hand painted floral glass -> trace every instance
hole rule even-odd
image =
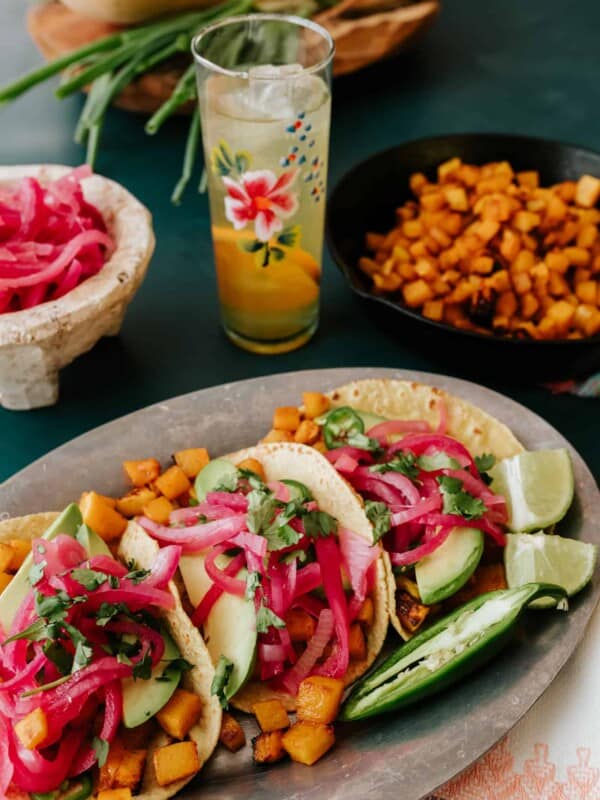
[[[235,343],[254,352],[274,353],[292,350],[307,341],[317,328],[324,224],[326,176],[331,103],[330,76],[333,45],[328,33],[310,20],[269,14],[257,14],[225,20],[209,27],[196,37],[193,47],[198,69],[199,97],[211,213],[213,244],[224,330]]]

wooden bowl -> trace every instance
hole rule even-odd
[[[315,20],[328,29],[336,43],[334,75],[351,73],[379,60],[394,55],[430,25],[440,8],[440,0],[426,0],[408,5],[399,5],[397,0],[392,0],[393,6],[386,0],[344,0],[336,6],[315,16]],[[49,0],[30,9],[27,15],[27,25],[30,34],[46,59],[54,59],[75,48],[119,30],[119,26],[85,17],[71,10],[56,0]],[[127,110],[144,113],[152,113],[170,96],[186,62],[184,58],[168,62],[130,84],[117,99],[116,105]],[[180,108],[180,112],[189,113],[192,103]]]

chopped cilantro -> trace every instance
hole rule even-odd
[[[136,568],[138,569],[131,569],[124,577],[125,579],[129,579],[136,585],[140,583],[144,580],[151,574],[151,570]]]
[[[31,641],[40,641],[46,638],[46,626],[43,619],[37,619],[22,631],[11,636],[4,640],[2,647],[12,642],[23,639]]]
[[[322,511],[310,511],[305,514],[303,518],[306,535],[312,538],[326,537],[337,532],[338,524],[337,520],[332,516],[326,512]]]
[[[223,655],[221,655],[217,664],[211,686],[211,694],[216,695],[222,708],[227,709],[228,703],[226,689],[235,664]]]
[[[441,475],[437,479],[442,492],[444,504],[443,509],[445,514],[457,515],[469,520],[479,518],[486,512],[486,507],[482,500],[463,490],[463,482],[459,479]]]
[[[105,573],[91,569],[81,568],[71,570],[72,577],[88,591],[93,591],[97,589],[108,580],[108,575]]]
[[[56,666],[61,675],[67,675],[71,673],[73,662],[73,658],[60,642],[47,640],[44,644],[42,649],[47,658]]]
[[[261,583],[261,577],[259,573],[255,571],[250,571],[252,572],[248,572],[246,583],[245,598],[248,600],[253,600],[257,589]]]
[[[391,460],[385,463],[373,465],[369,468],[371,472],[378,473],[385,473],[391,471],[400,473],[412,480],[418,479],[419,470],[416,464],[416,459],[414,454],[409,451],[398,451]]]
[[[119,579],[117,576],[111,575],[110,575],[108,579],[110,587],[110,588],[114,589],[118,589],[120,585]]]
[[[93,737],[92,747],[96,754],[97,758],[97,763],[99,767],[104,766],[108,757],[109,749],[109,743],[108,741],[98,737]]]
[[[273,493],[268,490],[254,489],[247,494],[248,506],[247,519],[248,529],[255,534],[259,534],[265,527],[271,523],[277,506],[277,501]]]
[[[496,457],[492,454],[486,453],[479,456],[475,456],[474,460],[477,468],[479,472],[486,472],[494,466],[496,462]]]
[[[286,548],[297,544],[301,538],[301,534],[288,524],[276,524],[277,520],[264,531],[264,535],[267,540],[268,545],[268,550],[272,552]]]
[[[377,543],[391,528],[391,512],[386,503],[369,500],[365,500],[365,512],[373,527],[373,543]]]
[[[285,622],[270,609],[264,606],[261,606],[258,611],[256,619],[256,627],[258,633],[267,633],[269,627],[285,628]]]
[[[126,607],[120,603],[114,604],[106,602],[103,602],[99,607],[96,613],[96,623],[98,626],[103,627],[115,617],[118,615],[127,611]]]
[[[93,649],[87,642],[80,640],[77,643],[73,659],[72,670],[73,673],[90,664],[93,657]]]
[[[241,478],[247,480],[251,488],[257,490],[265,490],[266,488],[265,483],[261,479],[258,474],[251,470],[242,468],[237,470]]]
[[[149,651],[146,651],[141,659],[133,666],[133,678],[147,680],[151,678],[152,670],[152,659]]]
[[[286,564],[289,564],[296,561],[300,564],[304,563],[307,559],[307,554],[305,550],[299,549],[290,552],[284,555],[280,559],[280,561]]]
[[[188,506],[190,507],[194,507],[199,505],[199,501],[197,498],[191,497],[190,497],[188,502]]]
[[[35,599],[35,609],[38,616],[51,623],[56,622],[62,622],[66,617],[67,610],[71,604],[71,600],[65,592],[60,591],[53,595],[46,595],[36,592]]]

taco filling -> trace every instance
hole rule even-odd
[[[217,664],[215,688],[225,706],[230,698],[239,708],[251,708],[252,700],[269,696],[287,697],[286,707],[291,708],[301,682],[312,674],[348,681],[374,657],[382,643],[372,644],[375,617],[382,614],[376,565],[382,549],[323,509],[308,486],[295,479],[269,479],[260,460],[248,457],[236,466],[231,461],[216,458],[196,478],[197,505],[172,511],[168,527],[143,517],[138,521],[145,531],[164,545],[178,544],[184,551],[180,566],[187,593],[194,608],[192,620],[203,632],[209,651]],[[309,468],[315,466],[309,450],[301,448],[286,459],[307,460]],[[349,497],[363,517],[357,497]]]
[[[160,786],[159,797],[197,773],[201,767],[194,730],[204,712],[201,696],[180,686],[183,674],[193,669],[171,636],[164,616],[175,613],[177,600],[168,586],[180,560],[181,548],[175,545],[161,549],[149,570],[115,560],[105,543],[82,523],[78,507],[70,506],[40,538],[32,538],[30,554],[0,597],[2,628],[0,652],[0,797],[10,793],[28,794],[35,800],[63,797],[73,800],[85,800],[90,794],[119,789],[122,800]],[[29,542],[17,539],[2,547],[16,550],[21,541],[21,558],[25,558]],[[165,746],[152,747],[160,739]]]

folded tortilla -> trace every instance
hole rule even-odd
[[[214,672],[210,657],[201,636],[183,609],[179,593],[172,581],[169,588],[175,599],[174,608],[161,613],[167,629],[182,655],[194,667],[182,675],[180,686],[198,695],[202,699],[203,712],[199,722],[189,731],[189,738],[196,743],[201,766],[205,763],[217,745],[220,731],[222,712],[217,698],[211,695],[211,688]],[[159,732],[147,743],[148,755],[145,771],[139,790],[134,796],[135,800],[166,800],[176,794],[192,777],[163,787],[157,784],[153,767],[152,752],[158,748],[169,744],[173,741],[163,732]],[[130,523],[119,544],[119,556],[126,562],[133,559],[140,568],[151,569],[159,548],[157,543],[149,537],[134,523]],[[41,537],[48,527],[59,516],[58,512],[47,512],[0,521],[0,542],[16,539],[30,540]]]

